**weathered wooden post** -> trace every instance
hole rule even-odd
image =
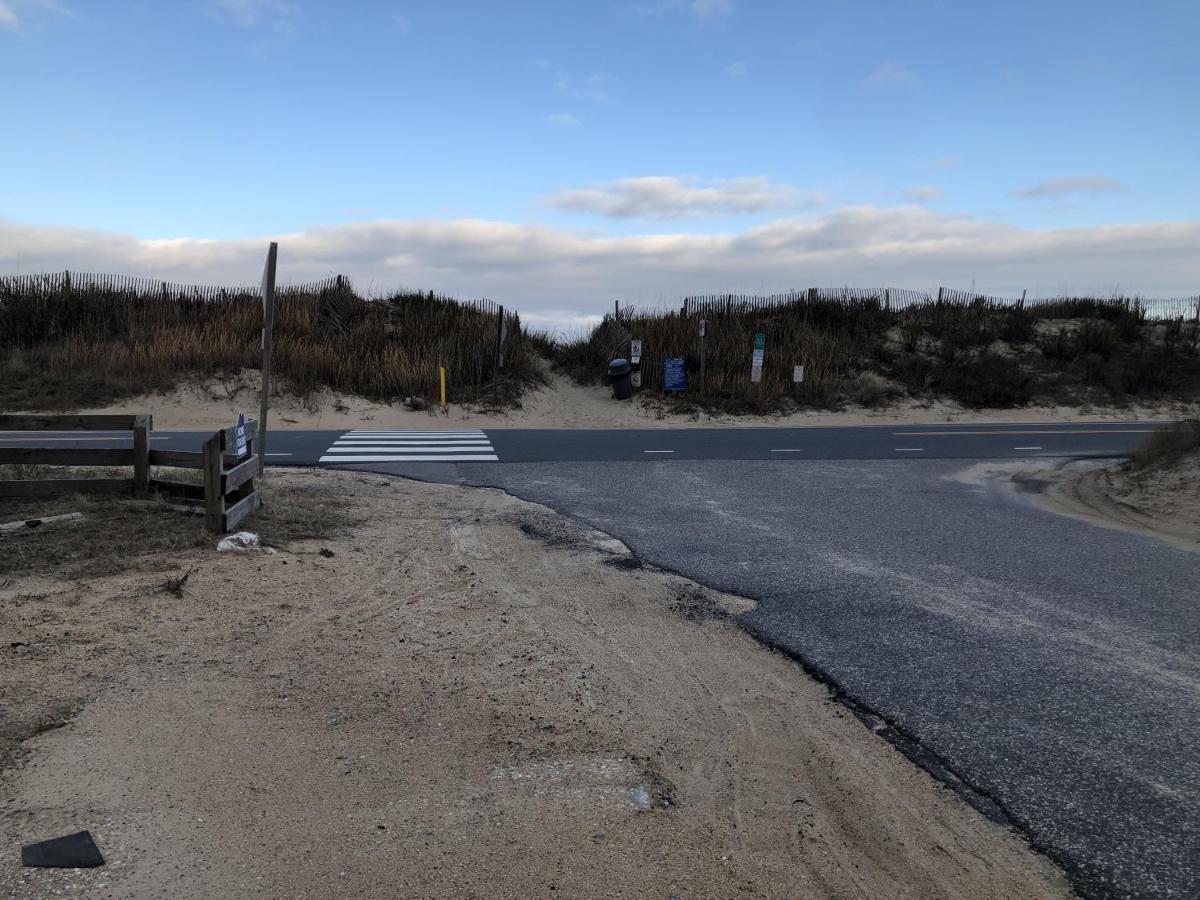
[[[204,504],[205,526],[211,533],[222,533],[224,523],[224,499],[222,479],[223,469],[222,432],[217,432],[202,445],[202,457],[204,484]]]
[[[262,345],[262,382],[258,431],[258,472],[260,480],[264,476],[267,441],[267,426],[273,323],[273,316],[277,255],[277,243],[271,241],[262,280],[263,318]]]
[[[149,494],[150,478],[149,450],[150,446],[150,432],[152,428],[152,417],[148,415],[138,415],[134,417],[133,432],[134,467],[134,496],[145,499]]]

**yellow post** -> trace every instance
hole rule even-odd
[[[439,366],[440,398],[440,404],[444,409],[446,406],[446,378],[444,366]]]

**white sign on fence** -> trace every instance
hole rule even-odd
[[[804,365],[795,365],[793,372],[793,383],[802,383],[804,380]]]
[[[246,455],[247,445],[247,438],[245,418],[244,413],[240,413],[235,428],[236,455],[240,459]]]
[[[639,339],[631,339],[630,362],[631,364],[635,364],[639,362],[642,355],[642,350],[643,342]]]
[[[707,320],[701,319],[699,323],[699,337],[706,337],[707,325]]]

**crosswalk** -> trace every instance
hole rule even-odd
[[[495,462],[499,459],[484,431],[470,431],[354,431],[343,434],[319,458],[320,463],[432,462]]]

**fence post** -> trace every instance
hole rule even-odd
[[[139,498],[148,497],[150,476],[149,458],[150,432],[152,428],[152,417],[148,415],[139,415],[134,418],[133,435],[134,467],[134,495]]]
[[[940,306],[943,301],[943,288],[939,287],[938,292],[937,302]]]
[[[498,327],[493,380],[498,379],[503,366],[503,348],[506,337],[506,328],[504,307],[500,305],[498,315]]]
[[[267,426],[269,399],[271,356],[273,340],[273,329],[277,252],[277,242],[270,242],[268,255],[263,274],[261,287],[263,306],[262,353],[262,382],[258,431],[259,451],[258,477],[264,479],[267,442]]]
[[[222,442],[222,432],[217,432],[204,443],[202,450],[204,485],[205,526],[210,532],[219,533],[223,532],[224,496],[222,492],[223,459]]]

